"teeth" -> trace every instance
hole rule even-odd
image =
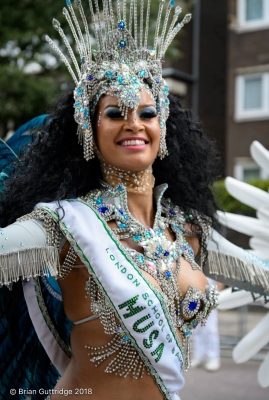
[[[143,140],[126,140],[122,142],[121,145],[126,146],[135,146],[144,145],[145,143],[145,141]]]

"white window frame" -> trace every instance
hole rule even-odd
[[[269,72],[264,72],[262,73],[258,73],[246,74],[240,75],[236,77],[235,90],[235,120],[237,121],[260,120],[269,119]],[[245,85],[246,79],[251,78],[258,78],[257,77],[262,78],[262,107],[260,108],[248,110],[244,108],[245,100]]]
[[[246,170],[255,168],[259,171],[259,175],[258,179],[268,179],[269,176],[267,171],[266,171],[262,169],[258,166],[253,159],[245,157],[239,157],[235,159],[234,168],[233,174],[235,178],[241,181],[245,181],[244,178],[245,172]]]
[[[263,18],[250,21],[246,20],[246,1],[248,0],[237,0],[237,27],[239,31],[252,31],[269,28],[269,1],[267,0],[261,0],[263,1],[263,5],[264,13]]]

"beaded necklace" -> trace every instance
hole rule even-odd
[[[120,240],[130,239],[135,245],[140,247],[143,251],[142,253],[130,248],[125,249],[130,253],[141,269],[147,272],[157,280],[168,281],[173,278],[174,272],[175,263],[178,263],[180,256],[183,256],[191,265],[193,269],[201,269],[194,259],[194,252],[184,237],[186,220],[186,216],[178,207],[173,205],[169,199],[163,199],[163,195],[167,188],[167,185],[162,185],[155,189],[156,207],[157,209],[154,221],[153,227],[146,227],[141,223],[135,219],[129,211],[128,206],[127,190],[122,184],[112,187],[104,183],[103,189],[93,191],[83,199],[88,202],[94,207],[106,222],[116,222],[116,228],[112,228],[114,232]],[[167,238],[166,233],[167,228],[171,230],[175,236],[175,241],[173,242]]]

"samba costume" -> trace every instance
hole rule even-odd
[[[65,215],[61,220],[59,230],[53,220],[58,221],[57,204],[40,204],[35,211],[2,231],[1,246],[9,249],[10,255],[2,255],[2,260],[13,257],[1,270],[3,281],[7,284],[19,277],[28,278],[37,275],[56,275],[60,273],[60,279],[64,279],[72,268],[76,258],[71,255],[73,250],[89,269],[90,277],[86,285],[86,291],[91,301],[91,310],[100,320],[107,334],[112,335],[112,339],[106,346],[99,348],[87,347],[90,362],[99,365],[108,358],[112,358],[104,372],[137,378],[143,376],[146,368],[155,378],[167,399],[175,399],[184,381],[182,372],[188,362],[188,340],[192,331],[199,323],[205,321],[211,309],[216,306],[216,293],[213,288],[208,288],[205,293],[191,287],[184,296],[180,295],[176,281],[180,266],[180,255],[192,264],[193,268],[199,268],[194,258],[193,251],[183,236],[190,234],[183,229],[187,221],[207,229],[201,233],[205,242],[208,232],[208,222],[198,215],[186,216],[168,200],[162,198],[165,187],[156,188],[155,193],[158,207],[153,229],[146,228],[132,217],[127,208],[127,194],[123,184],[113,188],[106,186],[82,199],[61,202]],[[48,322],[49,316],[45,308],[40,307],[40,301],[32,301],[39,284],[32,281],[24,283],[24,293],[30,314],[37,333],[51,360],[61,373],[68,364],[68,353],[64,354],[54,337],[55,331]],[[72,246],[67,256],[61,271],[55,256],[63,234]],[[128,237],[143,247],[143,254],[121,246],[119,238]],[[162,291],[157,290],[144,279],[140,269],[150,273],[159,283]],[[171,228],[176,236],[176,241],[172,243],[165,237],[164,232],[167,227]],[[104,221],[115,220],[118,227],[112,232]],[[26,231],[24,242],[17,244],[21,229]],[[103,265],[107,268],[113,268],[113,284]],[[176,331],[178,328],[184,338],[181,344]],[[178,267],[173,271],[172,265],[176,261]],[[5,234],[12,238],[13,243],[6,239]],[[95,226],[93,235],[89,226]],[[51,332],[43,326],[46,322]],[[26,247],[26,259],[22,247]],[[80,325],[86,320],[74,322]],[[20,257],[19,264],[14,259]],[[92,315],[87,321],[96,318]],[[34,244],[39,247],[30,249]],[[38,220],[44,222],[41,226]]]
[[[160,124],[160,144],[159,155],[161,159],[167,156],[166,137],[166,123],[169,113],[168,87],[162,77],[161,62],[170,43],[186,22],[190,21],[190,15],[186,15],[182,21],[178,22],[181,10],[173,1],[160,0],[153,50],[148,49],[149,22],[151,2],[131,0],[128,13],[126,0],[116,2],[116,12],[111,0],[103,0],[103,10],[99,9],[99,1],[89,2],[97,49],[92,49],[88,23],[80,0],[73,3],[69,0],[63,12],[73,35],[80,58],[80,65],[59,22],[53,19],[53,25],[66,45],[71,62],[53,40],[47,37],[49,43],[67,67],[76,85],[74,93],[74,118],[78,125],[79,142],[83,145],[84,158],[88,161],[98,156],[103,172],[104,183],[97,189],[80,198],[37,204],[33,212],[0,231],[0,282],[8,286],[20,279],[24,279],[23,290],[29,313],[36,334],[31,330],[34,345],[37,335],[51,363],[47,361],[47,388],[55,385],[58,376],[63,374],[72,355],[68,340],[71,326],[63,311],[61,291],[53,277],[65,279],[76,265],[77,256],[90,273],[85,287],[92,315],[72,323],[79,325],[99,318],[105,333],[111,337],[106,345],[97,347],[86,345],[89,361],[97,366],[108,360],[105,372],[127,377],[141,378],[146,371],[154,378],[164,398],[174,400],[179,399],[179,393],[184,383],[183,370],[188,366],[189,338],[193,329],[200,323],[204,323],[211,310],[217,303],[217,292],[209,286],[204,292],[190,286],[185,294],[181,294],[178,285],[182,257],[195,269],[205,269],[207,265],[207,245],[211,222],[209,218],[193,210],[187,214],[171,201],[163,196],[166,186],[155,187],[156,214],[152,228],[146,227],[136,220],[129,211],[127,201],[127,189],[144,191],[153,188],[154,182],[151,169],[137,173],[125,171],[105,163],[94,144],[93,129],[96,107],[102,95],[107,94],[116,97],[123,117],[127,118],[128,110],[134,110],[139,106],[141,92],[145,90],[151,97],[156,105]],[[187,240],[192,235],[199,239],[201,250],[197,258]],[[61,266],[58,255],[67,239],[71,246]],[[30,387],[34,379],[28,367],[24,385]],[[124,247],[122,241],[128,239],[142,250]],[[5,388],[10,382],[12,368],[5,375]],[[174,241],[168,240],[166,230],[173,233]],[[153,278],[158,287],[151,284],[144,274]]]

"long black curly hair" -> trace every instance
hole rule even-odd
[[[48,127],[40,129],[37,133],[35,141],[31,144],[21,159],[14,166],[12,175],[6,180],[4,194],[0,202],[0,226],[5,226],[15,221],[19,217],[31,211],[38,202],[47,202],[81,196],[100,185],[101,172],[99,163],[97,159],[86,162],[83,156],[82,148],[78,143],[76,134],[77,126],[74,120],[73,96],[71,92],[64,100],[59,103],[52,117]],[[170,94],[170,115],[167,122],[167,143],[169,154],[164,160],[156,159],[153,168],[156,184],[168,183],[168,189],[166,194],[176,204],[185,210],[194,209],[208,216],[213,217],[215,210],[215,202],[211,190],[211,185],[219,174],[219,159],[213,142],[203,132],[199,123],[194,121],[191,113],[182,108],[178,99]]]

